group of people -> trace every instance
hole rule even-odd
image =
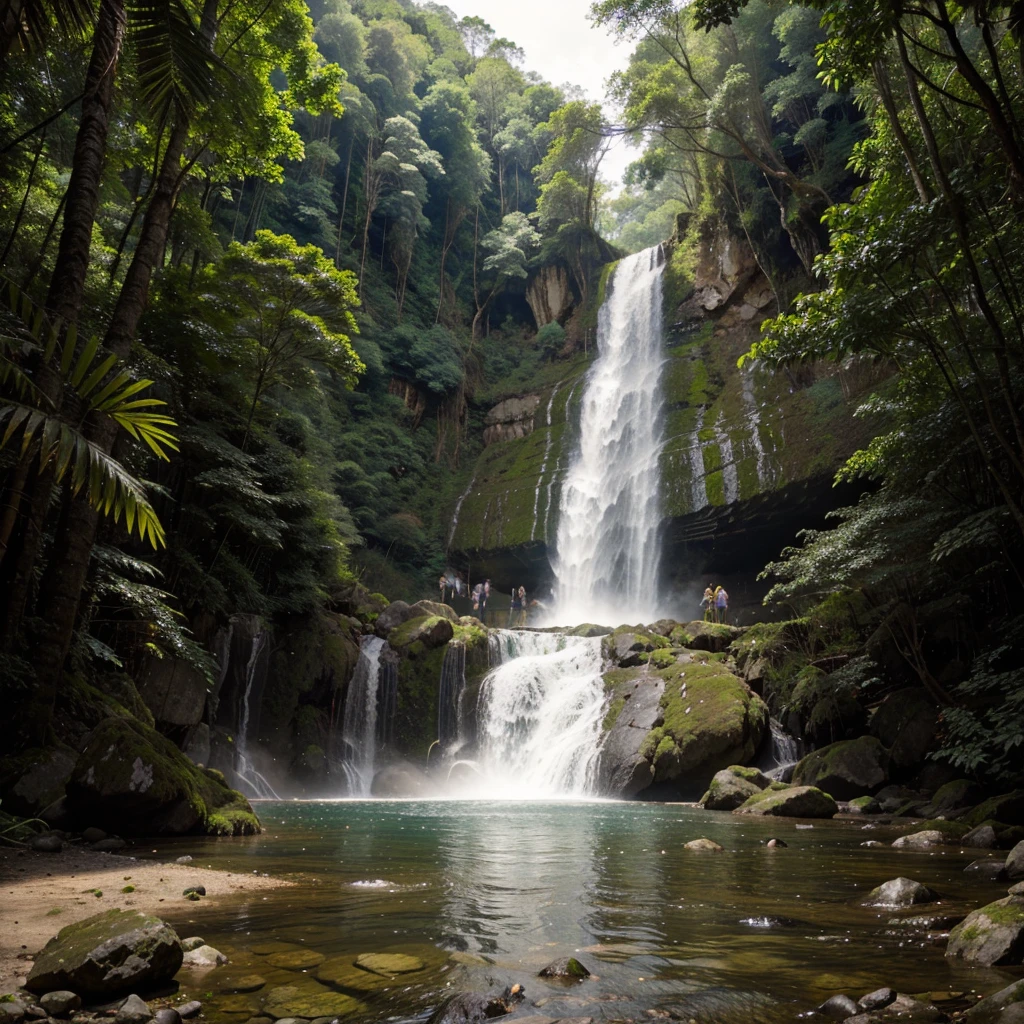
[[[450,593],[452,598],[466,594],[472,600],[473,614],[483,620],[491,593],[491,580],[487,579],[478,583],[470,590],[459,574],[446,573],[439,578],[439,587],[441,603],[445,603],[446,596]],[[515,626],[525,626],[529,607],[525,587],[512,588],[508,628]]]
[[[704,610],[704,621],[716,623],[726,623],[727,619],[729,596],[725,589],[721,586],[713,587],[709,585],[705,591],[701,603]]]

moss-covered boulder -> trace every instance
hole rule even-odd
[[[738,627],[696,620],[673,630],[669,637],[673,642],[690,649],[718,653],[726,651],[730,645],[743,635],[743,630]]]
[[[1009,895],[968,915],[966,919],[952,930],[945,955],[985,966],[1007,966],[1018,965],[1024,962],[1024,897]]]
[[[571,956],[557,959],[551,962],[539,972],[538,976],[542,978],[576,982],[582,981],[591,976],[589,969],[579,960]]]
[[[421,600],[410,606],[410,619],[426,615],[445,618],[456,624],[459,620],[459,614],[449,605],[429,600]]]
[[[602,639],[602,654],[605,660],[621,667],[629,667],[643,664],[647,659],[645,654],[671,646],[669,641],[661,635],[625,625],[617,629]]]
[[[353,996],[335,991],[311,978],[284,985],[278,986],[269,991],[262,1007],[263,1014],[276,1020],[287,1018],[300,1018],[308,1020],[323,1017],[331,1018],[365,1012],[366,1006]]]
[[[935,792],[926,809],[926,815],[930,818],[944,817],[949,818],[960,817],[981,800],[985,792],[984,787],[970,780],[958,779],[944,784]]]
[[[96,727],[80,756],[66,788],[68,813],[83,826],[94,826],[127,835],[167,835],[197,833],[226,834],[253,834],[259,831],[259,822],[247,800],[238,792],[228,788],[219,772],[194,766],[171,741],[142,723],[129,719],[110,719]]]
[[[938,727],[938,708],[923,688],[910,687],[894,692],[885,699],[872,716],[870,723],[870,731],[889,751],[893,770],[919,766],[934,743]]]
[[[888,754],[878,739],[871,736],[864,736],[857,739],[832,743],[805,756],[794,768],[792,782],[799,786],[814,786],[841,800],[847,800],[874,793],[888,781]]]
[[[715,771],[753,758],[768,728],[768,708],[744,683],[713,656],[685,656],[660,670],[648,667],[612,670],[603,676],[610,698],[601,763],[602,788],[611,795],[633,795],[652,785],[663,787],[667,795],[695,799],[705,790]]]
[[[757,769],[734,765],[715,774],[706,792],[700,802],[704,809],[730,811],[742,805],[749,798],[768,788],[771,784],[771,780]]]
[[[779,790],[772,788],[762,791],[751,797],[732,813],[762,816],[780,816],[800,818],[832,818],[838,811],[838,806],[831,796],[814,787],[806,786],[793,786]]]
[[[391,630],[388,636],[388,641],[392,648],[400,652],[408,652],[413,655],[438,648],[448,643],[454,635],[452,621],[445,617],[434,615],[422,615],[408,620]]]
[[[49,941],[37,957],[26,983],[28,990],[38,994],[54,991],[69,990],[87,997],[109,997],[125,991],[151,988],[170,981],[181,966],[183,955],[180,939],[172,927],[158,918],[135,911],[113,909],[67,926]]]
[[[971,827],[989,821],[997,822],[1003,825],[1024,826],[1024,789],[1020,789],[988,799],[962,816],[961,820]]]
[[[0,759],[0,799],[6,810],[25,817],[36,817],[46,808],[65,795],[65,786],[73,771],[78,756],[75,750],[62,746],[45,749],[33,748],[13,757]]]

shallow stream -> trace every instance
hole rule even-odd
[[[358,999],[351,1020],[405,1020],[420,1016],[453,991],[495,991],[516,980],[526,987],[527,1001],[515,1015],[590,1016],[598,1020],[646,1020],[669,1016],[708,1022],[788,1022],[838,990],[857,996],[883,985],[947,999],[949,993],[991,992],[1021,973],[968,967],[944,958],[944,943],[889,919],[914,914],[959,914],[1005,894],[1005,886],[963,875],[963,867],[979,853],[948,846],[927,853],[859,846],[866,839],[892,840],[895,831],[857,821],[758,820],[675,805],[610,802],[264,802],[257,806],[267,831],[251,839],[187,839],[158,843],[159,857],[193,854],[198,881],[205,866],[294,878],[297,886],[205,908],[202,903],[167,910],[182,935],[199,934],[231,957],[230,965],[186,978],[185,990],[203,1000],[213,1021],[242,1022],[257,1014],[276,986],[299,984],[305,992],[342,991]],[[401,952],[422,960],[423,968],[388,979],[355,969],[335,970],[332,986],[315,981],[318,965],[292,971],[271,965],[268,943],[324,955],[337,967],[364,953]],[[862,908],[855,901],[877,884],[901,874],[925,883],[942,893],[942,903],[902,912]],[[535,977],[545,963],[574,954],[597,976],[569,987]],[[682,849],[684,842],[702,835],[721,843],[725,852],[701,854]],[[240,978],[255,974],[267,983],[257,991],[238,992]],[[785,839],[786,849],[765,848],[770,837]]]

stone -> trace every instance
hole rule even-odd
[[[146,657],[141,673],[139,692],[158,724],[179,727],[190,727],[198,725],[202,720],[207,700],[208,684],[205,676],[186,661],[169,656],[160,658]]]
[[[424,969],[425,965],[421,959],[407,954],[395,953],[370,953],[360,955],[354,960],[355,966],[365,971],[385,977],[392,977],[397,975],[416,972]]]
[[[1019,882],[1008,888],[1008,894],[1015,895],[1024,896],[1024,882]]]
[[[127,844],[125,840],[115,837],[111,837],[99,841],[91,845],[91,849],[100,852],[117,852],[125,848]]]
[[[901,876],[884,883],[874,889],[859,902],[866,906],[893,907],[902,907],[935,902],[941,897],[934,890],[914,880]]]
[[[987,996],[968,1009],[965,1015],[968,1019],[973,1018],[985,1019],[995,1015],[1009,1006],[1024,1004],[1024,979],[1018,979],[1007,986]],[[996,1019],[1002,1024],[1004,1018],[1001,1016]]]
[[[860,796],[848,802],[848,812],[852,814],[865,814],[872,815],[881,813],[882,809],[880,803],[873,796]]]
[[[964,914],[954,915],[934,913],[904,917],[893,917],[888,920],[888,925],[924,931],[943,931],[948,930],[961,922],[964,918]]]
[[[889,987],[883,987],[865,995],[858,1001],[858,1005],[861,1009],[869,1012],[882,1009],[888,1006],[896,1000],[897,994],[895,990]]]
[[[973,912],[951,932],[946,955],[984,966],[1012,966],[1021,964],[1024,959],[1024,899],[1014,895],[1010,895]]]
[[[706,792],[700,802],[705,809],[729,811],[737,808],[752,796],[769,787],[771,780],[757,769],[738,766],[731,766],[715,774]]]
[[[938,707],[923,688],[913,687],[895,691],[886,698],[872,716],[869,727],[872,735],[878,738],[883,746],[888,748],[891,768],[895,770],[915,767],[921,763],[934,743],[938,728]]]
[[[303,949],[294,951],[287,951],[271,954],[266,958],[268,963],[275,967],[290,970],[302,970],[318,966],[326,960],[325,955],[310,949]]]
[[[945,784],[934,794],[926,810],[926,817],[933,818],[943,817],[952,819],[964,813],[985,796],[985,788],[969,780],[959,779]]]
[[[375,630],[380,634],[386,634],[412,617],[409,604],[398,599],[389,605],[378,615],[375,625]]]
[[[30,1020],[47,1020],[47,1013],[40,1005],[30,1004],[26,1008],[26,1018]]]
[[[886,844],[876,840],[869,840],[860,843],[859,846],[870,848],[882,847]]]
[[[514,984],[505,990],[503,994],[488,996],[477,993],[459,993],[448,998],[437,1008],[428,1020],[427,1024],[479,1024],[488,1019],[508,1014],[524,999],[525,993],[522,985]]]
[[[971,827],[992,821],[1007,825],[1019,825],[1024,826],[1024,789],[1020,789],[991,798],[983,802],[963,816],[962,819]]]
[[[205,722],[201,722],[189,729],[186,739],[182,745],[182,751],[195,765],[208,765],[211,758],[211,731],[209,725]]]
[[[206,891],[205,886],[198,884],[194,884],[186,887],[183,891],[182,895],[187,896],[193,893],[200,896],[206,896]]]
[[[74,992],[66,990],[57,990],[43,994],[39,1003],[49,1016],[58,1018],[67,1016],[82,1007],[82,1001],[80,996]]]
[[[144,1024],[152,1019],[153,1015],[147,1003],[135,994],[131,994],[124,1001],[118,1009],[114,1019],[116,1024]]]
[[[788,848],[788,844],[784,840],[773,838],[767,841],[765,845],[767,849]]]
[[[979,849],[995,849],[999,843],[995,830],[989,825],[982,825],[973,829],[962,838],[961,842],[963,846]]]
[[[456,611],[449,605],[429,600],[421,600],[410,606],[411,618],[423,616],[437,616],[445,618],[454,623],[459,623],[459,617]]]
[[[258,820],[243,796],[227,787],[219,773],[195,767],[171,740],[136,719],[110,718],[102,720],[89,736],[66,788],[69,811],[79,819],[91,821],[97,826],[147,836],[196,832],[252,834],[259,830]]]
[[[860,1013],[861,1007],[850,997],[844,994],[836,994],[817,1007],[817,1012],[838,1021],[843,1021]]]
[[[72,773],[77,757],[76,751],[63,747],[30,750],[19,756],[12,765],[14,779],[1,778],[4,810],[26,817],[36,817],[45,809],[64,796],[66,783]]]
[[[888,753],[876,737],[863,736],[856,739],[839,741],[817,749],[800,760],[794,768],[792,782],[799,786],[814,786],[838,800],[848,800],[872,793],[888,782],[889,762]]]
[[[247,974],[236,977],[219,980],[219,992],[230,994],[241,994],[258,991],[266,986],[266,981],[260,974]]]
[[[35,994],[67,989],[91,997],[112,996],[131,988],[151,988],[169,981],[182,965],[181,943],[172,927],[158,918],[135,911],[113,909],[67,926],[46,944],[37,957],[25,986]]]
[[[685,639],[681,645],[692,650],[697,650],[715,653],[721,653],[727,650],[730,645],[743,634],[743,630],[737,627],[695,620],[679,628],[678,636]]]
[[[189,1019],[199,1014],[202,1009],[202,1002],[195,1000],[179,1005],[177,1008],[179,1015],[182,1019]]]
[[[384,976],[366,971],[356,967],[351,955],[331,957],[318,967],[315,973],[317,980],[337,988],[358,993],[374,993],[394,986],[395,982],[394,976]]]
[[[897,838],[891,845],[895,848],[923,849],[943,844],[945,840],[943,833],[937,830],[923,830]]]
[[[1014,879],[1024,878],[1024,840],[1015,845],[1008,855],[1005,862],[1005,871],[1007,878]]]
[[[82,831],[81,837],[84,843],[91,845],[108,838],[108,834],[104,830],[94,827],[89,827]]]
[[[53,834],[36,835],[29,841],[29,848],[37,852],[54,853],[62,852],[63,847],[63,841],[60,836]]]
[[[156,1012],[153,1018],[153,1024],[181,1024],[182,1017],[177,1009],[170,1007],[163,1007]]]
[[[543,978],[576,981],[581,981],[589,977],[591,973],[579,960],[573,957],[562,957],[551,962],[540,971],[538,976]]]
[[[722,852],[724,848],[717,843],[709,839],[702,837],[688,842],[683,845],[683,849],[700,852]]]
[[[205,941],[202,937],[196,936],[191,936],[180,941],[184,952],[188,952],[197,949],[202,946],[206,945]]]
[[[992,881],[996,881],[1006,877],[1005,865],[1001,860],[990,858],[982,858],[973,861],[964,868],[963,872]]]
[[[533,315],[538,330],[549,323],[563,320],[574,305],[575,297],[568,273],[564,267],[558,264],[548,264],[537,269],[531,276],[526,288],[525,297]]]
[[[455,633],[450,619],[439,616],[421,616],[410,619],[390,631],[388,641],[392,648],[401,652],[413,653],[430,650],[446,645]]]
[[[332,1017],[365,1012],[366,1006],[353,996],[329,990],[317,983],[306,982],[294,985],[279,986],[271,991],[263,1010],[274,1019],[297,1017],[309,1020],[324,1016]]]
[[[183,953],[183,966],[195,969],[208,969],[228,963],[228,958],[215,948],[208,945],[203,945]]]
[[[814,787],[802,786],[778,790],[766,790],[749,799],[732,813],[738,814],[767,815],[803,818],[832,818],[839,811],[835,800],[829,795]]]
[[[20,1024],[25,1019],[26,1015],[27,1009],[24,1003],[16,999],[3,1002],[0,1002],[0,1024]]]

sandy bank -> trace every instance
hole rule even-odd
[[[288,881],[256,875],[213,870],[198,863],[179,865],[72,848],[56,855],[0,847],[0,995],[20,985],[30,969],[33,956],[62,926],[114,907],[132,908],[163,915],[192,906],[182,895],[184,887],[201,883],[208,892],[202,904],[216,903],[219,898],[291,885]]]

